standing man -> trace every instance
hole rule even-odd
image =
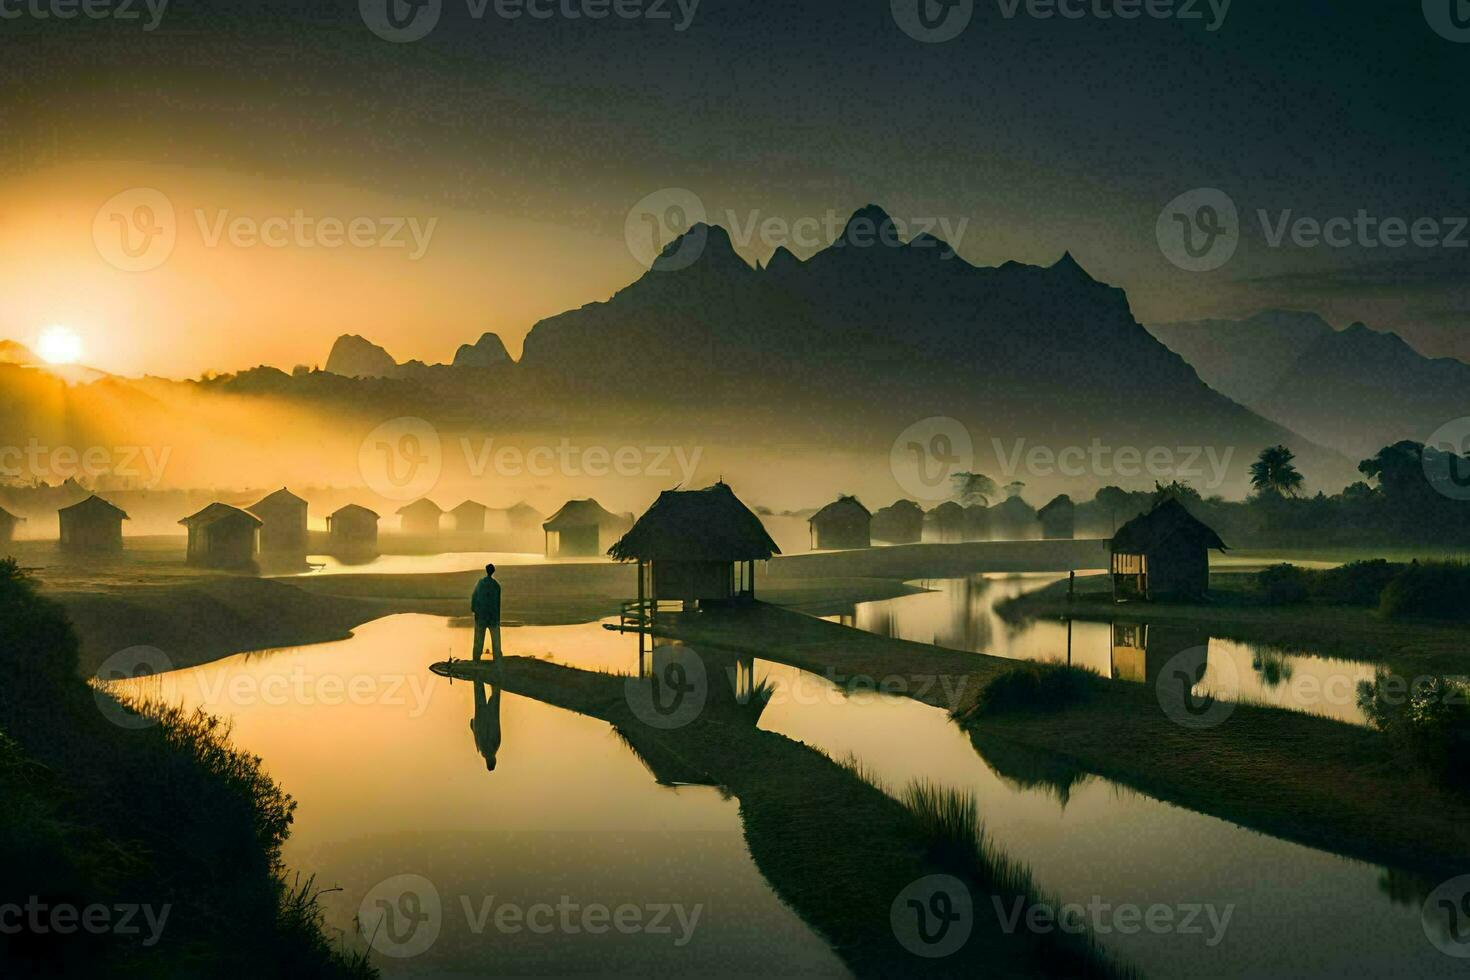
[[[485,634],[488,628],[491,636],[493,660],[498,664],[502,657],[501,636],[501,586],[494,578],[495,564],[486,564],[484,577],[478,582],[472,594],[471,606],[475,621],[473,659],[478,662],[483,656]]]

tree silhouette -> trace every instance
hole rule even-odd
[[[990,500],[997,492],[997,486],[991,478],[980,473],[962,472],[953,474],[951,478],[955,497],[964,506],[977,505],[988,506]]]
[[[1294,454],[1285,446],[1280,445],[1263,449],[1250,468],[1252,486],[1260,495],[1273,494],[1279,497],[1296,497],[1303,484],[1303,478],[1294,465]]]

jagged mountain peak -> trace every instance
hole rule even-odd
[[[905,246],[901,239],[895,222],[883,208],[875,204],[869,204],[854,212],[845,225],[843,231],[833,243],[832,248],[855,248],[862,249],[880,246],[891,248],[901,248]]]
[[[665,246],[651,268],[651,272],[661,273],[674,272],[696,267],[704,269],[750,271],[750,267],[736,252],[729,234],[723,227],[699,222]]]

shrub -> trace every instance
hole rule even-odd
[[[78,641],[60,604],[39,595],[34,578],[19,566],[14,558],[0,559],[0,668],[7,674],[7,683],[20,682],[28,686],[37,681],[51,685],[73,678],[78,670]]]
[[[1256,577],[1257,586],[1266,601],[1272,604],[1288,604],[1304,602],[1308,598],[1307,574],[1302,568],[1289,564],[1277,564],[1260,571]]]
[[[975,711],[981,715],[1061,710],[1085,701],[1095,689],[1098,676],[1082,668],[1056,664],[1024,663],[1006,671],[991,681],[981,692]]]
[[[1309,590],[1313,597],[1332,603],[1367,606],[1376,606],[1384,589],[1406,566],[1401,563],[1391,563],[1383,559],[1356,562],[1315,572],[1309,582]]]
[[[1470,620],[1470,565],[1459,562],[1415,563],[1406,566],[1383,590],[1379,604],[1379,613],[1386,618],[1417,617]]]
[[[1445,783],[1460,789],[1470,789],[1470,688],[1462,681],[1441,677],[1417,680],[1411,688],[1401,679],[1380,670],[1374,681],[1359,682],[1358,703],[1373,725],[1381,731],[1401,750]]]

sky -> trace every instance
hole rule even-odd
[[[1425,353],[1470,358],[1468,138],[1470,33],[1450,17],[1453,1],[1213,0],[809,0],[406,0],[94,1],[97,17],[62,17],[69,0],[0,0],[0,336],[27,342],[58,323],[80,334],[90,364],[120,373],[183,376],[269,365],[321,364],[339,333],[363,333],[401,359],[445,360],[485,331],[499,332],[514,355],[536,320],[606,297],[641,273],[652,227],[664,241],[692,214],[731,229],[739,252],[755,263],[784,243],[802,257],[820,248],[858,206],[878,202],[912,231],[931,229],[975,264],[1050,263],[1069,249],[1094,277],[1125,288],[1141,322],[1249,314],[1269,306],[1317,310],[1338,327],[1357,321],[1398,332]]]

